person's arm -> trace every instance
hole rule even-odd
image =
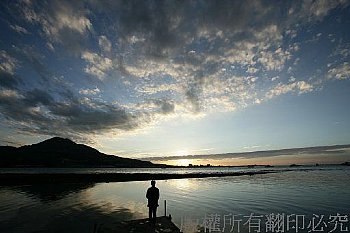
[[[146,198],[149,199],[149,189],[148,189],[146,194]]]
[[[159,190],[158,188],[156,194],[156,199],[158,200],[160,195]]]

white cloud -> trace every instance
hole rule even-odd
[[[10,25],[10,28],[17,32],[17,33],[24,34],[29,34],[29,32],[24,28],[18,25]]]
[[[106,52],[110,52],[111,50],[111,43],[107,38],[107,37],[103,35],[99,37],[99,45],[102,50]]]
[[[333,9],[337,7],[341,7],[345,8],[349,3],[349,1],[345,0],[320,0],[316,1],[310,0],[303,0],[300,7],[297,5],[299,5],[299,1],[293,1],[297,4],[293,4],[289,10],[289,23],[292,24],[296,22],[297,21],[301,23],[306,23],[316,21],[322,21],[327,14]]]
[[[141,42],[143,42],[147,39],[140,37],[138,37],[134,35],[132,36],[127,37],[127,41],[131,44],[135,44]]]
[[[288,29],[287,31],[286,29],[286,33],[285,31],[286,35],[287,35],[292,39],[296,37],[297,35],[297,31],[294,29]]]
[[[310,0],[306,0],[303,2],[303,6],[304,10],[309,12],[309,16],[315,16],[320,19],[327,15],[329,11],[340,5],[348,4],[347,1],[348,0],[331,0],[333,1],[326,0],[322,0],[314,1]]]
[[[290,83],[297,81],[295,80],[297,79],[293,76],[290,76],[288,80]]]
[[[237,63],[241,65],[247,65],[254,66],[256,63],[254,59],[256,55],[254,51],[255,47],[256,49],[257,44],[249,41],[241,41],[236,43],[235,42],[235,47],[226,50],[224,54],[224,56],[210,56],[206,57],[207,61],[217,61],[219,58],[219,61],[223,60],[226,62],[233,63]]]
[[[257,72],[259,70],[257,68],[253,67],[248,67],[247,72],[253,74]]]
[[[258,58],[258,62],[259,62],[268,70],[275,70],[279,71],[283,69],[284,67],[285,62],[290,59],[291,56],[289,51],[287,50],[283,50],[280,48],[279,48],[273,52],[269,50],[265,50],[260,52],[260,57]]]
[[[207,62],[211,62],[215,61],[223,63],[231,63],[231,65],[235,63],[239,64],[241,66],[248,66],[247,73],[253,73],[258,71],[256,65],[260,63],[267,71],[275,70],[279,71],[283,69],[285,64],[291,57],[291,53],[298,49],[297,45],[284,49],[281,46],[283,37],[280,29],[275,25],[268,25],[258,30],[251,30],[253,37],[234,42],[234,46],[223,51],[224,57],[222,54],[210,55],[205,58]]]
[[[230,96],[215,96],[210,98],[206,98],[203,100],[204,110],[204,111],[209,112],[223,112],[234,111],[237,107],[235,103]]]
[[[124,64],[124,67],[128,73],[139,78],[143,78],[151,76],[164,75],[168,75],[177,81],[181,81],[185,79],[189,76],[192,76],[199,68],[190,64],[186,63],[181,64],[168,62],[164,61],[156,61],[149,59],[141,59],[130,64]]]
[[[348,62],[344,62],[344,63],[334,68],[328,70],[327,77],[330,79],[336,79],[341,80],[350,78],[350,64]]]
[[[281,77],[278,76],[274,76],[276,77],[272,77],[271,80],[271,81],[275,81],[279,79]]]
[[[91,30],[92,26],[92,25],[89,19],[84,16],[73,14],[75,13],[68,10],[66,11],[57,12],[56,19],[55,23],[53,21],[53,26],[57,27],[58,31],[59,30],[66,27],[76,31],[82,34],[86,32],[87,30]],[[51,29],[52,31],[56,31],[56,29],[52,28]]]
[[[159,93],[164,92],[175,92],[179,93],[183,91],[183,87],[178,83],[173,83],[169,84],[164,83],[160,84],[157,84],[141,85],[136,89],[138,92],[145,93],[150,95]]]
[[[55,49],[52,43],[48,42],[47,41],[46,45],[51,51],[55,51]]]
[[[211,76],[204,78],[203,83],[203,89],[201,94],[201,98],[200,102],[203,106],[202,108],[206,111],[212,111],[210,110],[221,111],[232,111],[240,107],[244,107],[254,102],[257,97],[257,91],[255,85],[255,83],[259,78],[250,76],[248,77],[240,76],[229,76],[224,78],[220,78],[220,74],[218,73]]]
[[[100,93],[100,89],[96,87],[97,88],[91,89],[83,89],[79,90],[80,95],[81,94],[88,95],[95,95],[99,93]]]
[[[296,92],[299,94],[301,94],[313,91],[314,89],[314,87],[310,84],[304,81],[299,81],[295,82],[287,84],[280,83],[278,84],[265,94],[268,99],[270,99],[277,96],[288,93],[289,92]]]
[[[16,99],[24,97],[15,90],[2,89],[1,91],[0,89],[0,97],[3,98],[14,98]]]
[[[112,69],[113,65],[112,60],[106,57],[101,56],[95,53],[90,53],[92,52],[84,51],[81,57],[84,60],[89,63],[85,68],[84,71],[89,74],[96,76],[100,79],[103,79],[108,71]]]
[[[14,72],[16,68],[18,65],[18,61],[14,58],[9,55],[6,51],[2,50],[0,50],[0,70],[7,73],[12,74],[14,74]]]
[[[32,23],[36,23],[41,25],[43,33],[48,37],[50,41],[57,42],[65,43],[66,44],[73,43],[72,36],[64,30],[68,29],[75,32],[76,32],[82,36],[84,35],[93,28],[91,21],[86,17],[87,11],[81,8],[83,7],[73,3],[60,1],[51,1],[47,8],[38,10],[34,7],[32,2],[26,1],[21,5],[21,9],[24,17],[28,22]]]

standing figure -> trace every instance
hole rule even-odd
[[[156,213],[158,205],[159,193],[159,189],[156,187],[155,186],[156,183],[153,179],[151,182],[151,186],[147,191],[146,198],[148,199],[149,215],[149,221],[155,223],[156,221]]]

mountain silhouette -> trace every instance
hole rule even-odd
[[[0,167],[159,167],[164,165],[154,164],[148,161],[143,161],[135,159],[124,158],[117,156],[104,154],[93,148],[82,144],[78,144],[69,139],[57,137],[52,138],[36,144],[22,146],[17,148],[9,146],[0,146]]]

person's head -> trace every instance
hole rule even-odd
[[[157,181],[153,180],[151,182],[152,187],[155,187],[156,182]]]

